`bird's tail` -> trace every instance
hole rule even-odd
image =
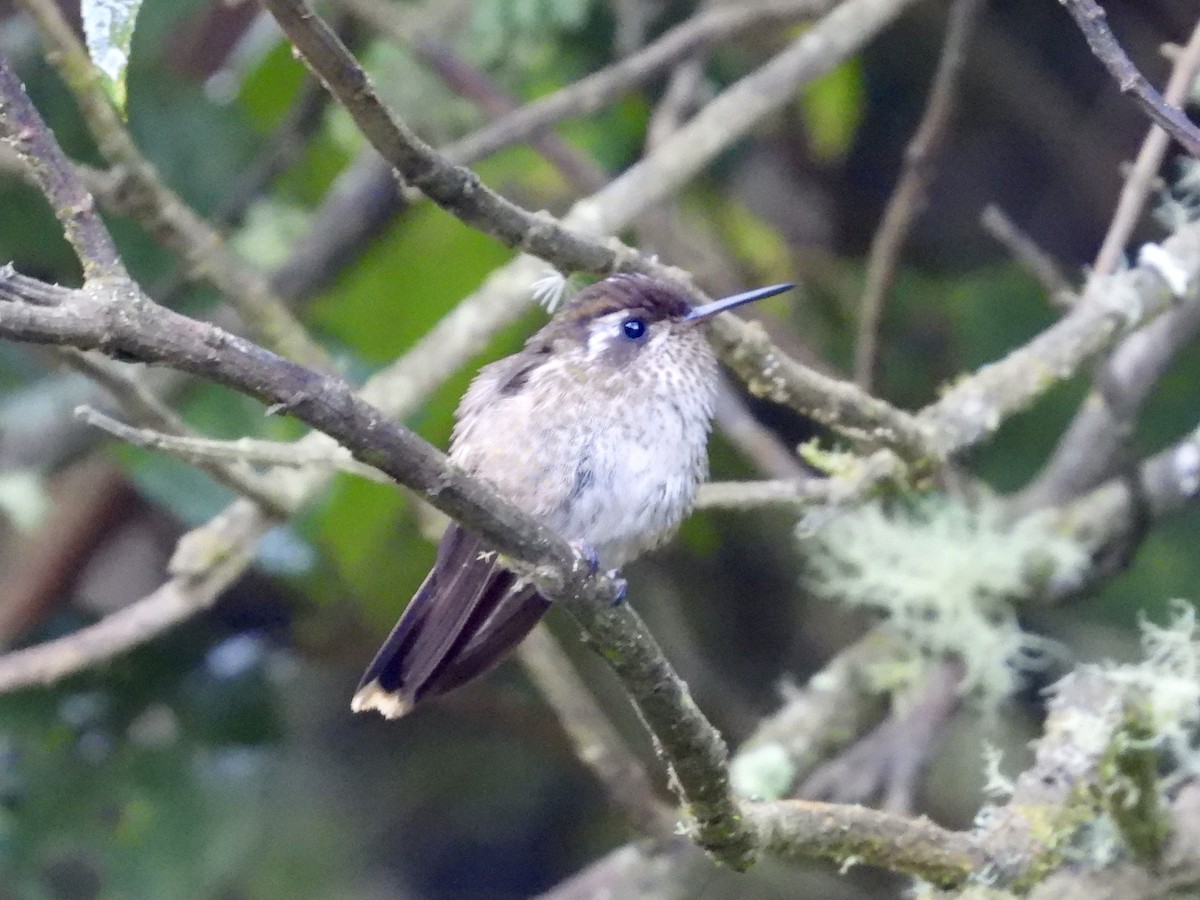
[[[498,563],[498,554],[477,535],[452,523],[441,541],[434,566],[364,674],[350,705],[355,712],[376,709],[387,718],[396,718],[409,712],[419,700],[442,694],[469,681],[496,665],[531,630],[550,605],[534,588]]]

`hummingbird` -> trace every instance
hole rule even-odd
[[[506,498],[568,540],[594,567],[612,571],[669,539],[691,508],[697,487],[707,475],[707,439],[711,426],[718,372],[717,361],[701,327],[714,314],[792,289],[792,284],[771,285],[693,308],[684,292],[669,283],[640,274],[616,274],[576,293],[517,353],[482,367],[458,406],[448,457],[465,471],[489,482]],[[505,567],[503,557],[480,535],[453,522],[442,536],[433,567],[364,674],[350,705],[355,712],[375,709],[388,718],[401,717],[421,701],[455,689],[492,668],[525,637],[552,604],[529,581]]]

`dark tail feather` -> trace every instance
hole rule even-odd
[[[441,541],[436,563],[366,671],[351,704],[355,712],[374,708],[390,719],[406,714],[422,698],[439,695],[472,679],[494,666],[530,631],[550,604],[511,572],[496,564],[496,553],[476,535],[452,524]]]

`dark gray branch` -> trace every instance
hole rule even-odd
[[[362,132],[385,159],[395,167],[403,179],[464,222],[506,245],[553,261],[565,269],[604,273],[614,270],[618,256],[612,249],[563,229],[550,220],[543,220],[487,189],[472,170],[449,162],[398,120],[380,102],[368,77],[331,28],[301,0],[265,0],[266,6],[315,73],[349,112]]]
[[[1062,0],[1086,38],[1093,53],[1104,65],[1116,80],[1122,93],[1131,93],[1138,104],[1150,118],[1167,132],[1194,157],[1200,160],[1200,129],[1186,117],[1180,109],[1170,105],[1133,64],[1117,41],[1107,23],[1105,11],[1093,0]]]
[[[53,211],[82,264],[85,278],[125,277],[125,269],[115,246],[96,210],[94,200],[74,174],[74,170],[52,134],[26,96],[19,80],[0,56],[0,139],[12,146],[28,168],[38,186],[51,204]]]

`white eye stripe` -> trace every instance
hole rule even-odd
[[[659,326],[663,323],[651,322],[644,313],[633,312],[629,310],[620,310],[597,318],[590,323],[586,346],[588,360],[596,359],[607,351],[615,343],[635,344],[644,347],[651,344],[658,344],[660,340],[666,336],[668,329]],[[624,332],[624,325],[632,318],[640,319],[645,325],[644,335],[633,339]]]
[[[596,319],[591,323],[587,342],[587,355],[589,359],[594,359],[605,352],[610,345],[621,336],[620,326],[628,316],[628,311],[621,310],[616,312],[607,314]]]

